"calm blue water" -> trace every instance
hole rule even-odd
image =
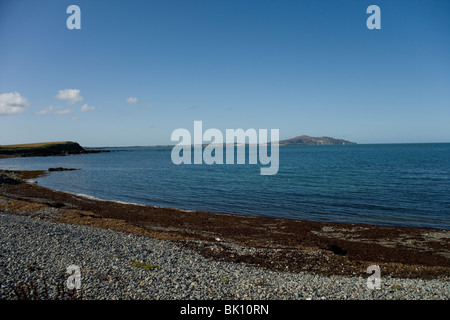
[[[87,194],[98,198],[176,208],[265,216],[270,216],[312,220],[429,227],[450,229],[450,144],[393,144],[389,145],[311,146],[290,146],[280,147],[280,169],[276,176],[263,176],[259,174],[260,165],[174,165],[171,161],[171,148],[124,148],[117,152],[59,157],[0,159],[0,168],[37,170],[52,167],[81,168],[77,171],[51,173],[48,177],[37,180],[40,185],[67,192]]]

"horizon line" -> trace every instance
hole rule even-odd
[[[277,144],[281,147],[282,146],[349,146],[354,145],[352,146],[359,145],[390,145],[413,144],[450,144],[450,141],[446,142],[379,142],[359,143],[355,142],[354,144],[308,144],[310,145],[304,144]],[[85,148],[157,148],[155,147],[165,148],[179,146],[176,144],[158,144],[156,145],[133,145],[111,146],[96,146],[98,147],[90,146],[82,146]],[[229,144],[212,144],[213,146],[216,145],[218,146],[223,145],[227,146]],[[191,144],[189,145],[183,145],[185,146],[189,146],[193,147],[198,145]],[[234,143],[235,146],[242,146],[242,144]],[[251,144],[245,143],[245,146],[254,145],[256,144]],[[202,144],[202,146],[212,145],[210,144]],[[267,142],[263,144],[268,144]]]

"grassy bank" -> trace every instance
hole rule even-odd
[[[0,157],[22,157],[45,156],[61,156],[73,154],[91,153],[91,150],[87,151],[77,143],[69,141],[62,142],[56,142],[34,143],[28,144],[6,145],[0,145]]]

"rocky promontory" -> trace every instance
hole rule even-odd
[[[28,144],[6,145],[0,145],[0,158],[11,157],[31,157],[54,156],[62,156],[76,154],[94,153],[103,152],[107,152],[104,150],[87,150],[82,147],[76,142],[67,141],[65,142],[58,142],[38,143]]]

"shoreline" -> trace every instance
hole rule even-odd
[[[378,223],[363,221],[326,220],[289,217],[287,216],[279,217],[275,215],[266,215],[244,214],[232,212],[227,212],[202,210],[162,206],[119,200],[98,198],[98,197],[87,194],[53,189],[50,187],[43,187],[50,190],[64,193],[79,197],[83,197],[89,200],[111,202],[127,205],[127,204],[131,205],[156,208],[173,210],[187,212],[205,212],[247,217],[278,219],[297,221],[302,221],[324,223],[332,223],[367,226],[380,226],[406,228],[421,229],[429,229],[446,231],[450,231],[450,229],[442,226],[432,225],[419,225],[411,223],[394,223],[390,222]],[[15,174],[23,180],[28,183],[38,184],[37,178],[43,178],[50,174],[53,171],[70,171],[81,170],[79,169],[58,167],[60,168],[50,168],[47,170],[22,170],[0,169],[0,177],[2,173],[8,173]]]
[[[125,205],[129,205],[145,207],[149,207],[157,209],[165,209],[183,212],[207,212],[213,214],[229,215],[241,217],[259,218],[276,219],[291,221],[300,221],[318,223],[326,223],[350,225],[373,227],[384,227],[401,228],[426,229],[440,231],[450,231],[449,229],[443,227],[429,226],[401,225],[400,224],[384,223],[374,224],[376,223],[362,222],[339,221],[331,220],[328,221],[324,220],[303,219],[291,217],[280,217],[269,215],[260,215],[260,216],[252,214],[240,214],[228,212],[210,211],[190,209],[186,209],[174,207],[169,207],[146,204],[116,200],[104,199],[93,196],[87,194],[63,191],[58,190],[46,187],[49,189],[55,191],[64,193],[78,197],[85,198],[86,200],[90,200],[102,202],[110,202]],[[30,179],[29,183],[38,183]]]
[[[53,190],[31,183],[18,181],[17,184],[0,184],[0,212],[37,218],[54,222],[87,226],[129,233],[136,235],[179,243],[211,260],[246,264],[274,271],[303,272],[328,276],[334,275],[367,277],[366,269],[370,265],[379,265],[384,276],[403,278],[437,279],[450,277],[450,231],[441,229],[387,226],[331,222],[322,222],[277,218],[260,217],[200,211],[193,211],[125,203],[91,198]],[[238,247],[255,249],[253,254],[241,253]]]
[[[291,217],[280,217],[269,215],[260,215],[260,216],[252,214],[239,214],[230,212],[210,211],[190,209],[186,209],[174,207],[169,207],[138,203],[118,200],[104,199],[82,193],[71,192],[58,190],[47,187],[43,187],[53,191],[65,193],[77,197],[100,202],[110,202],[125,205],[129,205],[145,207],[149,207],[157,209],[165,209],[183,212],[207,212],[212,214],[231,215],[241,217],[277,219],[292,221],[299,221],[323,223],[341,224],[374,227],[391,227],[421,229],[427,229],[439,231],[450,231],[450,230],[443,227],[429,226],[402,225],[398,224],[386,223],[374,224],[376,223],[362,222],[340,221],[331,220],[327,221],[323,220],[303,219]],[[38,182],[32,179],[30,179],[25,182],[38,185]],[[38,177],[43,177],[46,173]]]

